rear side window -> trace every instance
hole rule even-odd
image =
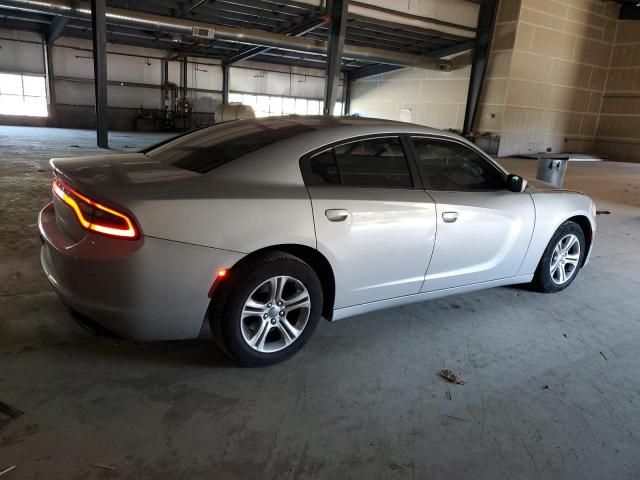
[[[206,173],[228,162],[279,141],[314,129],[310,127],[285,120],[266,122],[252,121],[231,122],[201,129],[160,145],[145,152],[147,156],[183,169],[199,173]]]
[[[319,153],[309,159],[309,165],[305,179],[307,185],[325,185],[329,184],[353,187],[386,188],[412,188],[413,184],[406,157],[398,137],[385,137],[355,141],[335,147]]]
[[[474,191],[501,190],[506,188],[504,174],[488,161],[477,153],[462,144],[441,140],[417,137],[412,139],[416,149],[418,167],[425,189],[437,191]]]

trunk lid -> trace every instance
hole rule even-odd
[[[76,186],[97,194],[111,197],[116,196],[115,200],[133,198],[143,195],[145,191],[157,190],[159,184],[165,185],[201,177],[200,174],[171,166],[153,159],[141,153],[124,154],[67,158],[52,158],[50,163],[56,175]]]
[[[52,158],[50,162],[55,176],[74,189],[93,200],[115,208],[136,217],[136,206],[146,199],[169,198],[173,192],[191,190],[192,186],[185,187],[185,182],[197,182],[203,175],[168,165],[152,159],[141,153],[66,158]],[[53,198],[56,220],[60,228],[71,238],[78,241],[87,235],[87,230],[81,226],[72,210],[59,199],[54,193]]]

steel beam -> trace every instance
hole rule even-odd
[[[327,42],[242,27],[230,27],[225,25],[204,23],[199,21],[178,19],[154,14],[111,7],[106,7],[107,23],[124,27],[161,32],[182,36],[194,36],[204,43],[223,41],[280,48],[288,50],[321,55],[327,54],[328,48]],[[347,44],[343,45],[345,58],[357,60],[448,71],[453,68],[453,62],[442,60],[425,55],[414,55],[401,52]],[[92,15],[80,0],[49,0],[42,2],[31,0],[0,0],[0,8],[67,16],[74,19],[84,20]]]
[[[397,70],[404,68],[399,66],[394,65],[380,64],[376,64],[362,68],[361,68],[350,73],[350,78],[355,81],[356,80]]]
[[[230,66],[223,63],[222,67],[223,81],[222,86],[223,84],[222,95],[222,104],[229,104],[229,90]]]
[[[476,37],[474,51],[472,61],[472,66],[463,128],[463,132],[466,136],[471,133],[474,126],[476,116],[487,67],[497,12],[498,0],[482,0],[480,4]]]
[[[198,8],[209,1],[210,0],[200,0],[187,9],[179,13],[178,17],[181,18],[185,17],[188,14],[193,12]]]
[[[97,146],[101,148],[108,148],[108,112],[107,89],[107,53],[106,49],[107,41],[106,16],[106,9],[105,0],[91,0],[91,13],[93,45],[93,53],[95,96],[96,118]]]
[[[351,76],[351,72],[344,72],[343,93],[343,115],[346,116],[350,115],[351,91],[351,84],[352,80]]]
[[[337,88],[342,62],[342,58],[346,31],[348,11],[348,0],[332,0],[330,8],[330,14],[329,33],[327,55],[327,76],[325,84],[324,105],[323,115],[331,115],[336,99]]]
[[[49,100],[49,126],[57,126],[57,114],[56,110],[57,102],[56,98],[55,79],[53,66],[52,53],[53,44],[51,43],[45,42],[43,47],[45,56],[45,69],[47,84],[47,88]]]
[[[185,55],[182,59],[181,66],[182,82],[181,80],[182,86],[182,96],[186,99],[188,95],[188,59]]]
[[[313,31],[326,23],[326,20],[322,18],[312,18],[312,19],[292,27],[281,32],[282,33],[290,36],[299,37],[303,36]],[[224,64],[229,65],[236,63],[243,60],[247,60],[253,57],[267,52],[272,47],[256,46],[244,50],[223,61]]]
[[[363,7],[372,11],[377,11],[385,14],[390,15],[427,22],[443,26],[472,32],[475,28],[458,24],[437,19],[437,18],[411,14],[409,13],[401,12],[397,10],[384,7],[354,0],[351,5]]]
[[[70,18],[62,16],[55,16],[48,29],[46,37],[46,44],[52,44],[59,38],[68,22]]]

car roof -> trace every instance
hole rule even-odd
[[[390,132],[403,132],[420,130],[426,133],[441,134],[449,134],[449,132],[416,124],[379,118],[351,116],[295,115],[281,116],[251,119],[246,121],[258,122],[263,125],[267,126],[271,123],[279,123],[284,120],[304,126],[314,130],[325,130],[334,129],[342,127],[347,128],[351,127],[372,128],[382,127]]]

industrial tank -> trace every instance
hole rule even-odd
[[[251,118],[255,118],[255,114],[252,107],[236,102],[232,102],[227,104],[220,104],[215,111],[215,123],[220,123],[234,120]]]

